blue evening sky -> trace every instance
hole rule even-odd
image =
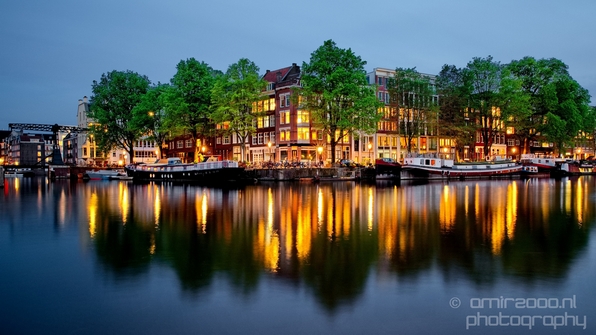
[[[248,58],[260,66],[261,73],[309,60],[310,54],[327,39],[333,39],[340,48],[350,48],[367,62],[367,72],[376,67],[416,67],[420,72],[437,74],[445,63],[463,67],[474,57],[492,56],[503,64],[526,56],[560,59],[568,65],[571,75],[594,96],[596,92],[596,30],[596,0],[510,0],[488,1],[477,0],[357,1],[304,0],[300,1],[239,0],[177,0],[167,1],[145,0],[92,0],[86,1],[64,0],[0,0],[0,129],[8,129],[8,123],[56,123],[70,125],[76,124],[77,100],[90,95],[92,82],[111,70],[131,70],[149,77],[152,82],[169,82],[179,61],[193,57],[223,71],[231,64],[242,58]]]

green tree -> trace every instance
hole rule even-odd
[[[259,67],[253,62],[245,58],[241,58],[237,63],[230,65],[225,74],[218,78],[213,88],[213,104],[214,110],[213,117],[216,122],[221,125],[222,131],[237,137],[240,141],[241,151],[240,161],[245,161],[245,146],[248,142],[248,137],[256,132],[254,121],[259,115],[252,108],[255,103],[265,98],[262,93],[266,87],[267,83],[259,74]]]
[[[312,53],[309,63],[302,62],[301,88],[296,89],[297,95],[293,97],[294,102],[300,100],[300,107],[310,112],[313,124],[321,129],[330,138],[331,154],[331,161],[335,162],[335,149],[338,143],[351,134],[359,132],[368,133],[374,133],[382,114],[378,111],[382,104],[375,96],[375,87],[368,85],[364,68],[366,62],[354,54],[351,49],[339,49],[332,40],[328,40]]]
[[[471,109],[470,115],[481,134],[484,146],[484,155],[489,155],[489,150],[493,143],[494,135],[504,131],[507,121],[525,118],[529,109],[527,96],[521,89],[521,82],[511,74],[509,70],[498,62],[494,61],[491,55],[486,58],[473,58],[464,70],[464,89],[468,94],[468,104]]]
[[[537,60],[532,57],[525,57],[520,60],[515,60],[506,65],[509,70],[522,82],[521,86],[523,91],[529,96],[529,100],[531,111],[529,116],[521,119],[515,120],[515,131],[523,146],[522,153],[529,153],[529,142],[540,139],[540,133],[546,120],[546,115],[550,112],[556,109],[558,103],[556,95],[556,82],[562,78],[569,77],[568,68],[562,61],[554,58]],[[551,118],[553,123],[551,129],[554,133],[559,126],[554,125],[558,122]]]
[[[435,82],[437,91],[440,97],[439,102],[439,124],[440,134],[438,135],[455,139],[456,156],[459,161],[464,153],[465,147],[473,148],[475,131],[475,127],[469,123],[469,116],[467,91],[464,85],[464,74],[463,70],[453,65],[444,65]]]
[[[138,105],[133,108],[133,117],[131,121],[136,127],[141,128],[148,140],[155,140],[158,159],[162,157],[161,149],[166,140],[168,133],[164,125],[165,111],[165,93],[172,88],[167,84],[158,84],[158,85],[150,87],[146,94],[143,95]]]
[[[193,58],[177,63],[177,71],[171,80],[171,88],[165,91],[165,102],[166,112],[163,122],[163,129],[169,131],[171,135],[176,136],[188,134],[192,137],[194,145],[194,161],[197,162],[199,157],[199,151],[198,140],[204,140],[207,136],[211,135],[214,128],[211,112],[211,95],[217,72],[210,67],[204,62],[200,62]]]
[[[390,103],[397,111],[400,134],[406,138],[407,153],[412,152],[412,146],[414,138],[418,137],[423,133],[429,122],[435,119],[434,113],[433,102],[434,91],[429,77],[420,73],[414,68],[405,69],[397,67],[395,76],[388,79],[387,88],[390,95]]]
[[[546,121],[541,132],[548,140],[556,144],[559,154],[563,154],[565,146],[573,141],[579,136],[581,131],[594,132],[593,127],[591,130],[586,129],[594,124],[593,115],[589,105],[590,97],[587,90],[583,88],[574,80],[570,77],[565,77],[555,81],[556,99],[557,104],[546,115]]]
[[[102,75],[99,81],[93,81],[92,88],[93,93],[90,100],[90,110],[89,117],[93,119],[95,123],[91,127],[91,132],[94,136],[100,150],[105,153],[115,148],[127,150],[129,162],[133,162],[134,154],[134,144],[143,134],[142,128],[136,123],[131,121],[133,117],[133,110],[140,102],[143,96],[149,88],[150,82],[147,77],[131,71],[113,71]]]

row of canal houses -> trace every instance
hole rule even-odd
[[[255,106],[262,115],[254,120],[256,133],[249,137],[248,143],[244,143],[249,163],[256,164],[269,161],[280,162],[329,162],[331,155],[327,139],[322,132],[314,127],[308,111],[302,110],[293,104],[291,99],[292,89],[300,85],[300,67],[294,63],[290,66],[272,71],[267,70],[263,77],[268,84],[264,94],[269,97]],[[348,159],[364,165],[371,163],[377,158],[386,158],[401,159],[407,155],[405,137],[399,135],[397,120],[387,118],[380,121],[376,133],[348,137],[336,146],[336,159]],[[162,157],[179,157],[184,161],[189,162],[193,161],[194,149],[196,145],[204,156],[215,156],[221,159],[241,160],[241,140],[232,135],[221,135],[206,140],[202,143],[194,143],[189,136],[182,136],[170,139],[161,149]],[[104,156],[100,154],[91,134],[61,134],[60,139],[64,163],[68,164],[87,165],[124,165],[128,160],[127,153],[123,150],[115,150]],[[423,154],[433,154],[443,158],[453,158],[456,152],[453,139],[439,136],[433,126],[429,127],[414,139],[412,152]],[[516,138],[514,129],[509,128],[495,135],[489,154],[493,156],[509,157],[513,159],[520,159],[520,140]],[[385,111],[389,116],[389,95],[386,87],[388,79],[395,75],[395,70],[384,68],[376,68],[367,74],[368,84],[377,85],[377,97],[386,104]],[[157,158],[158,152],[156,144],[151,141],[140,139],[134,149],[134,162],[152,162]],[[478,133],[474,146],[465,148],[461,159],[478,160],[485,159],[482,138]],[[89,109],[88,97],[78,100],[77,121],[79,127],[87,127],[91,121],[87,116]],[[530,152],[542,155],[553,155],[553,143],[535,142],[530,143]],[[580,146],[566,154],[578,159],[594,155],[593,145]],[[433,82],[435,76],[427,75]],[[435,95],[435,102],[440,98]]]

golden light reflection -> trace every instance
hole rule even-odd
[[[59,197],[58,202],[58,223],[60,224],[64,224],[66,219],[66,208],[67,204],[66,195],[64,190],[62,190]]]
[[[321,230],[323,222],[323,195],[322,191],[319,187],[317,194],[317,231],[321,233]]]
[[[198,194],[199,190],[195,195],[195,206],[196,218],[197,230],[201,232],[202,234],[206,234],[207,215],[208,207],[208,201],[207,194],[208,193],[204,192],[200,195]]]
[[[487,200],[486,202],[492,205],[490,220],[486,222],[485,229],[488,229],[491,242],[492,251],[495,255],[500,253],[506,232],[505,214],[504,214],[506,202],[504,199],[503,188],[498,188],[495,190],[491,190],[486,194]]]
[[[516,223],[518,207],[517,208],[518,194],[518,188],[517,183],[511,183],[508,187],[507,194],[506,217],[506,228],[507,230],[506,232],[508,240],[513,238]]]
[[[368,189],[368,203],[367,214],[368,212],[367,219],[367,228],[370,233],[373,229],[374,215],[374,195],[372,187]]]
[[[467,185],[465,186],[464,197],[464,203],[465,215],[467,216],[469,213],[469,191],[470,193],[469,186]]]
[[[98,197],[96,193],[92,193],[87,206],[88,207],[89,219],[89,234],[91,239],[95,238],[96,232],[96,225],[98,206]]]
[[[160,217],[161,213],[161,197],[159,189],[158,190],[156,185],[155,187],[155,191],[154,206],[154,222],[155,226],[159,226]]]
[[[575,199],[576,209],[576,213],[578,221],[578,225],[582,226],[583,222],[584,218],[583,219],[584,213],[583,209],[585,196],[584,195],[584,188],[582,184],[584,180],[583,178],[582,180],[578,181],[576,187],[576,195]]]
[[[119,183],[119,199],[120,209],[122,216],[122,220],[123,224],[127,224],[127,218],[130,204],[129,201],[128,193],[128,189],[125,183]]]
[[[311,226],[310,224],[311,220],[310,209],[307,204],[306,208],[299,207],[297,219],[296,241],[296,245],[298,256],[301,260],[305,260],[310,253],[311,245]]]
[[[451,230],[455,222],[456,212],[456,193],[451,194],[450,190],[448,185],[444,185],[441,200],[439,212],[441,229],[447,231]]]
[[[564,191],[562,194],[564,198],[563,201],[565,213],[570,214],[572,206],[571,201],[573,200],[571,199],[572,193],[572,185],[571,180],[567,179],[565,182],[564,187]]]
[[[15,191],[19,191],[20,187],[20,179],[18,178],[14,178],[15,181],[14,184]]]
[[[256,245],[259,250],[255,250],[256,254],[262,254],[264,267],[271,272],[277,272],[279,268],[280,254],[280,244],[279,235],[277,231],[274,227],[275,204],[273,194],[270,187],[267,191],[267,206],[266,204],[267,211],[265,224],[264,225],[261,219],[257,227],[257,237],[258,241]]]

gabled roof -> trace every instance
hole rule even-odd
[[[271,71],[267,70],[267,71],[263,77],[264,80],[274,83],[279,81],[283,81],[283,80],[292,67],[292,66],[280,69]],[[279,75],[279,80],[278,78]]]

